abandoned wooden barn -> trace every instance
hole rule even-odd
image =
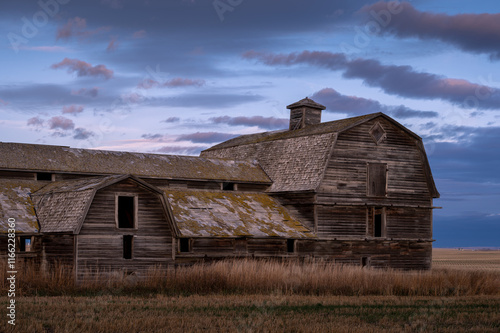
[[[59,261],[72,265],[77,275],[86,270],[123,270],[141,272],[156,266],[167,267],[178,264],[237,257],[278,258],[297,260],[321,259],[343,264],[410,269],[429,269],[431,264],[433,199],[438,196],[421,138],[388,116],[378,113],[321,124],[322,105],[306,98],[289,106],[291,112],[289,129],[241,136],[207,149],[198,157],[106,151],[17,143],[0,143],[0,199],[1,255],[6,256],[8,221],[16,221],[17,257],[47,265]]]

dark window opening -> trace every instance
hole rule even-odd
[[[19,251],[22,252],[30,252],[31,250],[32,243],[31,241],[31,237],[19,237]]]
[[[369,261],[368,257],[362,257],[361,259],[361,263],[362,267],[367,267],[369,263]]]
[[[36,180],[41,181],[52,181],[52,174],[50,173],[40,172],[36,174]]]
[[[387,178],[387,165],[380,163],[369,163],[368,166],[368,187],[367,191],[369,196],[375,196],[382,197],[386,196]]]
[[[180,252],[190,252],[190,239],[188,238],[180,238]]]
[[[131,196],[118,196],[118,228],[134,228],[135,224],[134,222],[135,218],[135,197]]]
[[[374,217],[374,237],[382,237],[382,214],[375,214]]]
[[[295,251],[295,240],[293,239],[287,239],[287,252],[290,253],[294,253]]]
[[[123,258],[126,259],[132,259],[133,249],[133,235],[124,235],[123,238]]]
[[[234,191],[235,189],[235,183],[225,182],[222,185],[222,189],[226,191]]]

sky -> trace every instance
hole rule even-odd
[[[58,145],[86,148],[186,155],[196,155],[210,146],[239,135],[287,128],[289,114],[286,106],[307,96],[326,106],[322,120],[329,121],[375,112],[384,112],[422,137],[441,198],[433,203],[443,208],[434,210],[434,247],[500,247],[500,48],[500,10],[497,1],[429,0],[394,2],[359,0],[346,1],[276,0],[45,0],[35,1],[20,0],[0,2],[0,141]]]

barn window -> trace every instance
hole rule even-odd
[[[189,238],[180,238],[179,240],[179,244],[180,252],[191,252],[191,243]]]
[[[52,181],[53,179],[53,174],[51,173],[42,172],[38,172],[37,174],[36,172],[36,180],[39,181]]]
[[[379,145],[386,137],[386,133],[385,131],[379,122],[377,122],[370,130],[369,132],[371,136],[377,145]]]
[[[295,251],[295,239],[287,239],[287,252],[290,253],[294,253]]]
[[[133,253],[133,235],[123,235],[123,258],[126,259],[132,259]]]
[[[367,257],[362,257],[361,260],[361,266],[364,267],[368,267],[369,265],[369,258]]]
[[[236,190],[236,186],[235,183],[229,182],[223,182],[222,185],[222,190],[227,191],[232,191]]]
[[[137,206],[138,200],[137,196],[131,195],[116,195],[116,216],[117,224],[118,228],[128,228],[126,229],[136,228],[137,216]]]
[[[385,208],[375,208],[373,212],[373,236],[376,237],[385,237]]]
[[[18,238],[19,247],[19,251],[22,252],[28,252],[32,251],[32,237],[28,236],[22,236]]]
[[[387,192],[387,164],[383,163],[368,163],[367,168],[367,192],[368,196],[373,196],[382,197],[386,196]]]

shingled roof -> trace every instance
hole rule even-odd
[[[126,179],[131,179],[140,185],[159,194],[164,197],[163,191],[147,183],[132,175],[113,175],[115,176],[97,177],[92,177],[81,179],[54,182],[49,184],[32,194],[34,204],[42,233],[79,233],[80,229],[95,195],[98,190]],[[169,207],[165,207],[166,211],[170,213]],[[165,198],[163,204],[167,206]],[[175,233],[178,228],[174,228]]]
[[[259,193],[228,192],[195,190],[165,190],[166,195],[171,206],[176,223],[183,237],[271,237],[304,238],[316,237],[297,220],[290,215],[287,210],[274,199],[265,194]]]
[[[367,115],[313,125],[297,130],[274,131],[241,136],[227,141],[210,148],[202,152],[202,156],[216,158],[226,158],[233,156],[232,158],[257,160],[262,167],[274,182],[267,192],[302,191],[314,191],[319,185],[337,135],[340,132],[383,114],[381,112]]]
[[[14,180],[0,179],[0,233],[7,233],[9,228],[8,223],[8,219],[12,218],[15,219],[16,232],[21,233],[36,233],[39,231],[39,227],[33,204],[30,195],[44,185],[39,182],[27,180]]]
[[[271,181],[259,165],[246,161],[236,161],[232,159],[213,159],[197,157],[141,153],[121,152],[85,149],[78,149],[61,146],[56,146],[13,143],[0,143],[0,169],[45,172],[63,172],[100,175],[125,174],[132,174],[139,177],[145,177],[171,179],[216,180],[239,182],[253,182],[270,184]]]

